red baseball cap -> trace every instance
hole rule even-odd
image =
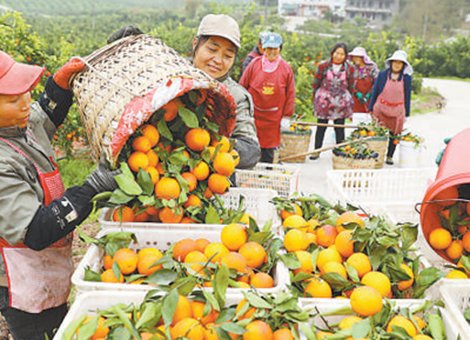
[[[31,91],[39,82],[46,68],[44,67],[36,66],[15,62],[11,56],[0,50],[0,95],[19,95]]]

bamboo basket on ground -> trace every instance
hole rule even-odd
[[[71,81],[71,85],[81,117],[83,126],[87,134],[95,161],[106,159],[111,165],[116,163],[119,153],[130,135],[150,118],[154,112],[173,99],[191,90],[207,90],[206,113],[210,118],[216,115],[235,118],[235,103],[226,86],[216,81],[200,70],[196,68],[187,60],[160,40],[152,36],[142,34],[121,39],[98,50],[83,59],[87,65],[83,71],[75,75]],[[224,128],[230,132],[232,127],[221,127],[220,134],[225,134]]]
[[[293,154],[297,154],[301,153],[308,152],[312,133],[312,129],[301,131],[281,131],[281,142],[279,151],[280,157],[278,158],[282,159]],[[284,161],[286,162],[299,163],[305,163],[305,156],[301,156],[294,158]]]
[[[375,169],[377,161],[377,157],[372,157],[358,158],[348,157],[341,154],[337,153],[333,149],[332,157],[332,161],[333,169],[337,169],[341,170],[348,169]]]
[[[377,152],[378,156],[377,155],[377,160],[375,163],[375,168],[378,169],[383,167],[384,162],[387,149],[387,145],[388,141],[387,137],[383,136],[385,137],[374,137],[366,142],[369,148],[373,151]]]

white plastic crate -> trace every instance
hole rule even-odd
[[[244,188],[260,188],[276,190],[279,196],[286,198],[298,190],[300,171],[300,167],[292,165],[287,165],[264,163],[258,163],[254,169],[246,170],[236,170],[235,174],[237,186]]]
[[[445,303],[445,307],[461,335],[462,335],[461,339],[469,339],[470,335],[470,326],[465,319],[463,315],[467,308],[470,308],[470,286],[467,282],[462,284],[454,284],[450,285],[446,284],[441,285],[440,290],[443,302]],[[461,280],[453,280],[456,281],[463,281]]]
[[[137,251],[144,248],[153,247],[157,248],[162,251],[166,250],[174,243],[186,238],[192,239],[205,238],[211,242],[221,242],[220,235],[221,230],[198,225],[194,225],[183,232],[180,228],[173,228],[173,225],[166,224],[162,224],[157,228],[108,228],[99,232],[97,238],[111,232],[128,231],[135,233],[138,243],[133,242],[128,246]],[[74,284],[78,294],[88,291],[98,290],[103,291],[146,291],[156,288],[151,285],[147,285],[116,283],[110,283],[85,281],[85,270],[88,266],[93,271],[98,272],[102,266],[105,253],[104,249],[95,245],[91,245],[71,277],[72,283]],[[274,293],[280,290],[284,290],[289,276],[287,267],[279,260],[274,268],[274,288],[263,288],[257,289],[263,293]],[[235,294],[240,294],[246,289],[234,288],[228,288],[226,293]],[[212,288],[205,288],[211,291]]]
[[[379,204],[383,205],[390,215],[394,217],[397,222],[419,222],[419,215],[415,210],[415,204],[422,201],[428,186],[434,180],[437,168],[432,167],[430,168],[388,169],[329,170],[327,174],[327,180],[330,200],[338,200],[343,203],[347,202],[360,205],[366,208],[372,206]]]
[[[77,297],[70,308],[53,339],[54,340],[62,340],[62,336],[64,332],[71,323],[86,313],[93,315],[97,313],[97,311],[107,309],[119,303],[127,305],[135,304],[136,305],[141,304],[148,292],[144,291],[121,291],[118,293],[115,291],[92,291],[81,294]],[[226,306],[237,304],[243,299],[243,295],[240,294],[226,295]]]
[[[225,208],[230,208],[236,210],[239,208],[240,197],[244,197],[243,205],[245,212],[252,215],[258,224],[261,228],[267,221],[272,221],[272,231],[278,233],[282,224],[276,210],[275,206],[268,201],[277,196],[277,192],[270,189],[261,189],[239,188],[233,187],[226,194],[218,196],[224,201]],[[123,228],[140,227],[148,227],[152,228],[161,226],[163,223],[153,222],[116,222],[112,220],[112,214],[114,210],[110,208],[105,208],[99,216],[98,221],[103,229],[125,227]],[[174,223],[171,227],[182,229],[192,229],[196,224],[188,224]],[[202,226],[219,228],[223,225],[209,225],[205,224]]]
[[[301,301],[301,309],[314,309],[320,313],[326,313],[334,311],[342,307],[350,307],[349,300],[327,299],[323,299],[324,301]],[[448,340],[457,340],[460,333],[463,339],[466,339],[460,329],[456,327],[456,324],[453,319],[447,308],[439,308],[441,313]],[[320,327],[326,327],[325,321],[330,325],[341,322],[340,321],[348,315],[334,314],[336,315],[322,316],[315,316],[310,322]],[[411,309],[416,308],[422,304],[423,300],[393,300],[395,303],[395,308],[405,308],[407,307]],[[306,338],[304,334],[301,334],[301,339],[305,340]]]

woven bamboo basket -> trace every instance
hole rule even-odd
[[[98,50],[83,59],[87,65],[83,71],[75,75],[71,81],[71,85],[81,117],[95,160],[105,159],[112,164],[116,163],[118,155],[128,138],[137,128],[148,120],[154,112],[173,99],[191,90],[205,89],[213,104],[205,107],[212,113],[217,114],[235,115],[235,102],[225,86],[213,79],[193,65],[174,50],[155,37],[142,34],[121,39]]]
[[[281,161],[284,158],[293,154],[303,153],[308,151],[312,134],[312,130],[307,130],[303,131],[281,131],[281,143],[279,152]],[[303,157],[298,157],[287,160],[284,162],[301,163],[305,162],[305,156],[301,156]]]
[[[388,141],[387,137],[383,136],[385,137],[375,137],[367,141],[366,142],[368,146],[372,151],[377,152],[378,155],[377,160],[375,164],[376,169],[384,167],[383,166],[387,149],[387,145]]]
[[[376,165],[377,158],[373,157],[370,157],[362,159],[358,159],[344,156],[333,153],[332,158],[333,169],[338,169],[342,170],[347,169],[374,169]]]

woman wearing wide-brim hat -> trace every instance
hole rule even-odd
[[[357,72],[356,91],[354,98],[353,96],[354,102],[353,113],[362,113],[369,112],[369,103],[375,81],[379,72],[376,64],[372,61],[363,47],[356,47],[349,53],[348,57],[355,64]]]
[[[410,115],[411,87],[413,69],[407,59],[407,54],[404,50],[399,50],[394,52],[392,56],[385,61],[386,69],[380,72],[376,81],[369,106],[373,116],[378,120],[380,124],[390,129],[390,136],[389,140],[386,160],[386,164],[393,165],[393,157],[396,147],[394,143],[393,136],[402,132],[404,124],[405,118]]]

